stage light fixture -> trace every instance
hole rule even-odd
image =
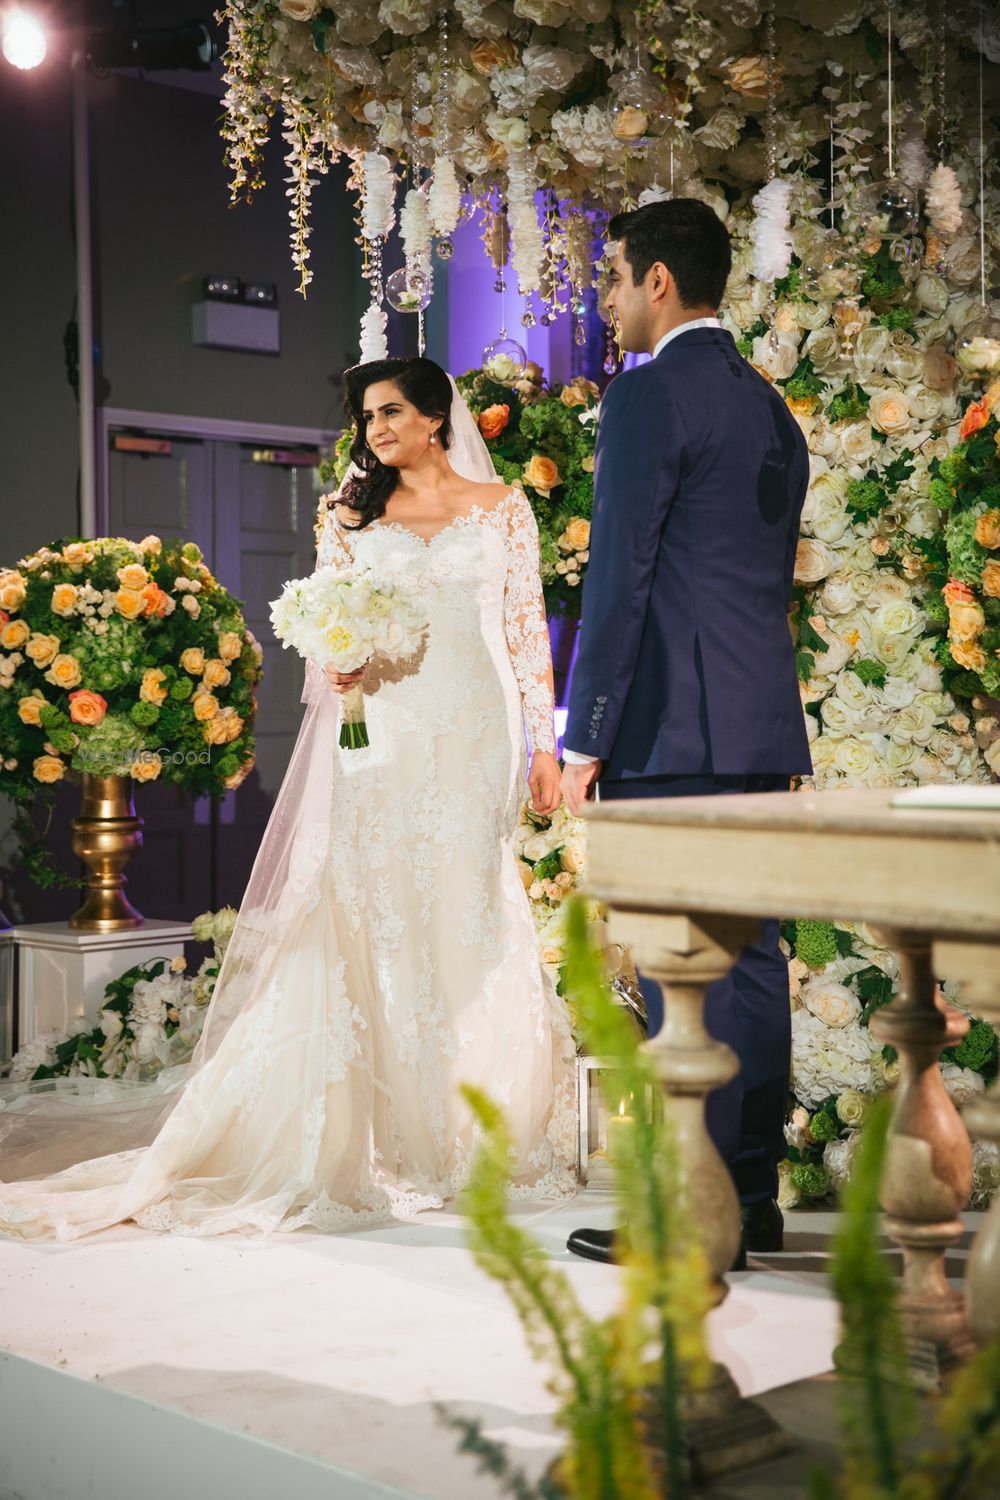
[[[237,277],[218,275],[209,275],[204,279],[203,286],[204,297],[212,300],[233,302],[241,300],[243,295],[243,284]]]
[[[119,28],[91,33],[86,40],[86,56],[89,67],[97,73],[105,73],[116,68],[136,68],[146,71],[184,69],[196,71],[209,70],[217,54],[215,42],[207,25],[201,21],[191,20],[172,28]]]
[[[273,307],[277,305],[277,288],[275,283],[249,283],[243,289],[243,301],[256,305]]]
[[[3,21],[2,50],[7,61],[13,66],[21,70],[29,70],[39,66],[45,57],[47,48],[45,32],[39,21],[26,11],[16,9],[9,12]]]

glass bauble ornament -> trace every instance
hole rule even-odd
[[[955,357],[960,367],[969,378],[992,380],[1000,376],[1000,319],[984,310],[981,315],[970,322],[958,333],[955,346]]]
[[[527,365],[527,354],[523,347],[514,340],[502,334],[483,350],[483,367],[487,374],[502,384],[512,384],[524,375]]]
[[[918,212],[918,193],[898,177],[874,181],[860,189],[857,201],[858,216],[867,233],[883,238],[896,238],[908,235],[916,224]]]
[[[664,133],[669,123],[670,115],[666,93],[658,80],[645,69],[637,59],[627,70],[612,80],[612,95],[608,104],[608,115],[613,134],[624,146],[644,146]]]
[[[385,284],[385,296],[390,306],[398,312],[407,313],[417,313],[426,309],[431,301],[432,289],[429,280],[422,272],[415,270],[408,270],[404,267],[397,270],[388,277]]]
[[[809,239],[802,247],[800,261],[801,291],[814,300],[828,300],[845,294],[849,287],[851,272],[849,248],[836,230],[828,230]]]

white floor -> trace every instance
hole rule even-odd
[[[531,1362],[517,1319],[502,1290],[478,1270],[464,1246],[462,1218],[443,1212],[377,1231],[329,1237],[306,1232],[261,1243],[232,1237],[206,1240],[164,1237],[127,1227],[65,1247],[0,1241],[0,1396],[0,1497],[4,1500],[168,1500],[179,1494],[216,1500],[254,1500],[410,1496],[483,1500],[498,1495],[495,1481],[478,1475],[434,1410],[435,1401],[478,1418],[532,1476],[539,1474],[557,1450],[544,1369]],[[835,1308],[816,1276],[755,1271],[732,1279],[731,1296],[712,1316],[711,1342],[745,1393],[759,1392],[830,1368],[835,1332]],[[564,1266],[587,1310],[601,1316],[615,1305],[618,1271],[581,1261],[564,1251],[569,1228],[613,1221],[609,1195],[593,1186],[568,1205],[520,1205],[518,1216]]]

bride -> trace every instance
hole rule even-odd
[[[429,628],[418,656],[392,668],[373,663],[363,673],[370,749],[339,749],[339,697],[356,681],[307,662],[304,721],[262,843],[194,1058],[147,1084],[85,1078],[46,1086],[6,1085],[0,1113],[0,1233],[67,1240],[131,1219],[143,1227],[190,1234],[343,1228],[440,1205],[463,1185],[475,1147],[474,1126],[458,1085],[474,1082],[500,1102],[508,1115],[515,1145],[514,1190],[539,1197],[571,1193],[575,1134],[573,1046],[564,1010],[539,962],[532,920],[511,845],[525,776],[525,730],[533,744],[529,780],[535,810],[549,813],[559,804],[551,669],[534,518],[522,491],[497,483],[488,452],[452,380],[430,359],[379,360],[347,371],[347,404],[355,425],[352,475],[328,507],[319,536],[318,567],[365,568],[416,595]]]

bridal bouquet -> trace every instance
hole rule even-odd
[[[426,624],[409,597],[365,574],[346,575],[324,567],[306,579],[288,581],[279,599],[271,603],[271,620],[277,638],[304,657],[346,675],[366,666],[375,656],[394,663],[414,655],[420,646]],[[358,685],[343,695],[343,719],[340,737],[340,747],[355,749],[369,746],[362,686]]]

